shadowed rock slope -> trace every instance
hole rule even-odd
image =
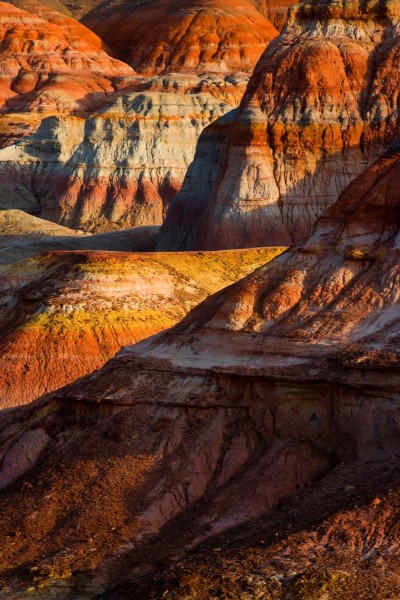
[[[276,249],[255,249],[250,251],[183,254],[142,254],[94,251],[52,252],[0,268],[0,408],[27,403],[100,367],[125,345],[134,343],[176,323],[194,306],[209,295],[239,279],[279,253]],[[85,244],[111,246],[115,238],[129,241],[128,231],[96,236],[64,237],[56,240],[47,238],[41,240],[42,246],[57,248]],[[11,245],[10,255],[19,248]],[[135,236],[131,234],[131,244],[135,243]],[[32,248],[38,249],[38,242]]]
[[[260,245],[288,245],[309,233],[314,223],[338,197],[347,184],[372,163],[388,144],[399,135],[398,81],[399,77],[399,3],[390,1],[365,3],[360,1],[299,3],[290,9],[287,23],[281,35],[270,44],[258,63],[236,117],[229,128],[220,128],[219,152],[214,145],[206,149],[208,131],[199,144],[197,155],[189,171],[181,193],[176,198],[163,227],[160,249],[211,249]],[[207,182],[200,197],[194,182],[199,180]]]
[[[28,587],[58,587],[85,598],[117,598],[140,589],[145,573],[162,571],[164,560],[178,559],[207,540],[246,523],[256,523],[242,538],[254,543],[258,519],[267,517],[267,534],[264,570],[248,583],[280,599],[312,597],[310,590],[330,598],[339,598],[349,572],[352,589],[371,589],[380,565],[395,566],[398,553],[398,477],[400,377],[399,316],[399,243],[400,155],[396,145],[346,189],[339,200],[317,224],[311,236],[239,282],[209,298],[173,328],[123,351],[96,373],[32,405],[6,412],[2,420],[2,498],[0,516],[1,530],[13,532],[5,540],[1,558],[6,590],[21,593]],[[336,462],[340,468],[293,500],[289,512],[272,512],[290,494],[326,474]],[[148,580],[142,598],[160,588],[174,598],[166,572],[166,582]],[[223,549],[234,568],[247,552],[239,538],[231,553]],[[181,587],[177,571],[175,582],[193,598],[197,582],[184,580]],[[363,566],[373,555],[381,559],[369,573]],[[125,590],[109,592],[119,580],[131,582]],[[330,492],[351,485],[347,491],[334,502]],[[227,583],[235,598],[235,571]],[[209,579],[198,582],[205,598]],[[388,585],[400,585],[395,577],[388,577]],[[247,564],[257,564],[252,553]],[[324,530],[315,530],[322,519]],[[262,581],[265,572],[273,579]],[[214,560],[213,573],[220,568]]]
[[[103,250],[131,252],[154,252],[159,228],[158,226],[148,226],[138,227],[96,235],[86,234],[79,230],[73,230],[33,216],[19,210],[1,210],[0,215],[0,264],[5,265],[14,263],[26,258],[30,258],[45,252],[63,250]]]

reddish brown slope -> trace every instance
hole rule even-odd
[[[107,94],[114,91],[113,81],[118,77],[133,74],[132,70],[126,65],[108,56],[101,48],[102,43],[98,37],[84,27],[73,20],[45,9],[35,8],[35,13],[29,13],[3,1],[0,6],[0,57],[2,65],[0,81],[0,109],[3,113],[32,111],[42,113],[84,112],[98,105]]]
[[[176,7],[172,7],[170,0],[163,0],[159,3],[142,6],[133,6],[111,9],[100,15],[96,12],[84,20],[85,24],[98,34],[109,46],[117,51],[118,56],[142,74],[203,71],[222,73],[243,71],[251,73],[258,59],[267,45],[278,33],[274,26],[264,17],[246,0],[236,0],[229,2],[222,0],[185,0]]]
[[[398,476],[400,379],[399,298],[399,221],[400,155],[396,146],[344,192],[337,206],[318,222],[312,235],[242,281],[209,298],[172,329],[126,349],[96,373],[32,405],[5,413],[0,431],[3,456],[0,483],[4,486],[0,511],[1,530],[15,532],[5,539],[1,561],[7,591],[23,594],[28,585],[54,591],[62,582],[68,593],[91,598],[154,597],[158,591],[175,599],[183,590],[189,599],[196,593],[196,582],[171,569],[165,582],[141,579],[147,572],[159,573],[163,563],[196,549],[208,539],[242,524],[251,527],[245,543],[232,536],[236,547],[222,551],[222,567],[235,569],[256,537],[258,522],[267,535],[258,542],[265,551],[251,553],[247,565],[261,568],[247,584],[276,599],[321,597],[346,598],[345,591],[376,590],[377,574],[398,567]],[[271,512],[289,495],[323,475],[337,462],[340,468],[278,512]],[[180,567],[200,576],[199,591],[204,598],[210,587],[203,565]],[[230,595],[242,584],[242,571],[232,571],[226,581]],[[381,590],[400,589],[395,576],[389,575]],[[121,580],[131,582],[112,594],[110,590]],[[215,560],[210,574],[222,575]],[[171,572],[179,578],[169,586]],[[15,530],[17,514],[21,527]]]
[[[398,94],[400,37],[398,33],[400,12],[397,2],[342,2],[311,2],[303,2],[290,8],[287,25],[280,36],[271,43],[257,65],[238,113],[226,137],[222,154],[204,163],[204,155],[212,155],[213,151],[200,146],[182,193],[177,197],[163,228],[160,249],[226,248],[291,243],[300,239],[309,233],[314,223],[338,197],[348,183],[374,161],[386,145],[398,136],[400,131]],[[200,180],[210,182],[199,202],[196,186],[190,182]]]
[[[175,324],[194,306],[210,294],[239,279],[267,260],[275,257],[279,250],[261,249],[235,252],[183,254],[169,254],[83,251],[65,252],[53,252],[0,268],[0,408],[27,403],[99,368],[125,345],[132,344]],[[46,247],[103,247],[107,245],[107,235],[71,237],[71,231],[68,236],[41,239],[41,243]],[[135,231],[130,236],[119,236],[126,246],[135,244]],[[118,232],[108,235],[109,247],[118,242]],[[17,245],[14,249],[9,238],[11,262],[15,253],[22,250]],[[140,230],[136,234],[140,242]],[[26,251],[29,256],[29,240]]]

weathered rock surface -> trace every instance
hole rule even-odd
[[[120,12],[126,10],[132,10],[132,6],[137,7],[143,6],[145,9],[150,4],[148,0],[42,0],[43,5],[47,6],[56,11],[75,18],[76,19],[92,18],[96,17],[95,22],[99,22],[99,17],[114,12]],[[270,20],[276,28],[280,30],[284,26],[287,9],[291,5],[295,3],[291,0],[251,0],[251,4],[255,6],[259,12]],[[11,0],[10,3],[22,9],[30,11],[30,7],[35,0]]]
[[[20,9],[2,1],[0,8],[0,111],[10,113],[33,112],[64,113],[84,113],[99,105],[115,88],[114,80],[126,75],[134,75],[133,71],[125,64],[112,58],[101,49],[102,41],[92,32],[72,19],[63,16],[44,8],[37,15]]]
[[[175,72],[213,72],[220,73],[245,72],[252,73],[255,65],[268,44],[278,33],[274,26],[247,0],[186,0],[181,1],[177,7],[172,7],[170,0],[163,0],[149,5],[113,7],[103,13],[98,11],[84,19],[84,23],[102,38],[112,48],[117,52],[118,57],[132,66],[137,72],[147,75]]]
[[[134,343],[174,324],[202,299],[237,280],[276,255],[280,251],[267,249],[213,253],[171,254],[108,252],[92,251],[54,252],[54,248],[96,246],[112,247],[113,238],[129,242],[128,231],[92,236],[59,236],[45,234],[28,245],[29,251],[53,247],[53,252],[8,266],[0,267],[0,408],[23,404],[89,373],[101,366],[125,345]],[[15,260],[15,255],[25,249],[22,242],[18,245],[6,240],[8,255],[0,249],[0,259]],[[131,246],[136,241],[131,231]],[[3,242],[0,229],[0,247]]]
[[[209,298],[172,329],[123,350],[99,371],[27,407],[5,412],[0,431],[0,447],[6,458],[30,430],[42,430],[51,438],[31,469],[3,490],[0,511],[1,530],[8,531],[18,514],[22,530],[5,542],[1,563],[7,572],[7,590],[56,585],[75,571],[66,588],[82,598],[127,598],[129,592],[144,598],[160,590],[177,598],[167,579],[143,579],[143,574],[162,571],[162,562],[197,549],[211,537],[245,523],[248,534],[221,554],[237,562],[244,537],[252,542],[259,523],[267,523],[267,535],[260,583],[272,598],[319,597],[345,598],[348,571],[350,590],[371,590],[380,568],[395,567],[398,553],[399,472],[398,468],[400,380],[399,311],[400,154],[395,144],[380,160],[346,189],[335,206],[317,224],[311,236],[241,281]],[[324,475],[337,462],[340,468],[293,500],[293,513],[272,510],[292,493]],[[195,582],[183,579],[181,587],[178,565],[174,581],[192,598]],[[208,577],[199,582],[200,597],[207,598]],[[347,497],[334,501],[331,491],[339,487]],[[236,573],[226,584],[234,597]],[[400,585],[394,576],[381,589]],[[120,579],[130,584],[110,591]],[[296,525],[310,528],[296,537]],[[363,565],[373,558],[371,573]],[[218,562],[210,570],[220,577]],[[247,564],[258,564],[251,553]],[[38,569],[27,574],[26,564]],[[392,478],[382,474],[389,467]],[[257,583],[250,580],[250,593]],[[324,529],[316,529],[322,518]]]
[[[287,24],[281,35],[270,44],[258,63],[234,122],[220,145],[225,146],[206,171],[200,155],[200,165],[192,165],[192,172],[210,182],[210,192],[198,203],[196,186],[185,185],[163,227],[160,249],[222,248],[292,243],[308,234],[316,220],[337,198],[346,185],[375,160],[385,145],[399,135],[398,54],[400,46],[398,2],[382,2],[303,2],[290,8]],[[197,222],[194,231],[182,232],[188,220]]]
[[[69,227],[91,231],[101,231],[134,226],[161,224],[170,203],[182,184],[186,170],[193,158],[197,140],[204,127],[232,109],[230,105],[214,97],[208,92],[186,93],[187,81],[181,81],[184,91],[157,91],[125,92],[110,105],[87,119],[69,116],[44,119],[36,133],[0,151],[0,209],[18,208]],[[230,83],[223,86],[218,81],[214,88],[222,90],[220,96],[229,95]],[[146,85],[154,88],[155,84],[150,81]],[[202,80],[207,86],[207,77]]]
[[[75,72],[68,65],[68,76],[61,70],[60,80],[52,73],[48,85],[41,80],[39,92],[35,86],[23,94],[24,105],[7,103],[7,111],[31,109],[28,117],[5,115],[0,122],[0,145],[6,146],[0,151],[0,209],[20,209],[69,227],[98,232],[135,226],[161,224],[172,200],[180,188],[188,167],[193,159],[197,141],[204,128],[239,104],[246,87],[250,73],[268,43],[278,32],[247,0],[236,0],[236,4],[227,6],[225,0],[213,0],[198,6],[189,1],[174,12],[166,2],[156,6],[125,7],[133,16],[115,12],[115,7],[100,19],[103,27],[118,43],[126,44],[125,33],[137,44],[137,59],[142,67],[137,70],[147,75],[139,77],[126,65],[112,59],[100,50],[101,40],[87,29],[89,42],[80,42],[81,56],[74,55],[75,39],[84,37],[85,27],[31,0],[19,0],[20,4],[33,11],[31,29],[25,34],[28,38],[42,35],[40,27],[68,31],[69,51],[59,51],[62,57],[71,55]],[[80,94],[78,79],[71,79],[79,69],[84,91],[81,99],[69,103],[67,90],[58,104],[48,90],[58,92],[58,81]],[[102,94],[82,72],[87,62],[92,73],[99,71],[102,77],[109,77]],[[63,113],[41,121],[34,117],[36,110]],[[92,55],[90,35],[104,60]],[[25,61],[34,60],[25,48]],[[51,70],[57,71],[58,53]],[[27,15],[19,9],[11,7],[11,11]],[[197,57],[190,56],[189,45]],[[41,101],[42,87],[46,102]],[[86,88],[89,84],[93,89],[89,94]],[[29,130],[38,130],[28,137]],[[5,49],[6,57],[11,49]]]

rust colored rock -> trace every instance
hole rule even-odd
[[[123,346],[134,343],[174,324],[202,299],[237,280],[276,255],[278,251],[265,249],[223,253],[199,253],[195,255],[148,254],[126,253],[126,249],[146,250],[141,229],[94,236],[86,235],[74,236],[72,232],[55,225],[56,231],[50,231],[51,223],[42,224],[43,235],[39,233],[40,223],[35,219],[35,231],[31,233],[26,225],[24,235],[15,231],[0,237],[0,286],[1,290],[0,311],[0,408],[25,404],[99,368]],[[96,248],[100,251],[56,252],[61,248]],[[41,257],[32,257],[32,253],[54,249]],[[119,245],[120,252],[100,252],[101,249],[114,248]],[[15,263],[24,256],[31,258]],[[19,223],[13,214],[14,225]]]
[[[317,223],[311,235],[241,281],[206,299],[173,328],[121,351],[100,370],[36,402],[4,413],[0,429],[0,453],[11,458],[33,429],[50,436],[35,463],[1,493],[0,529],[12,531],[17,515],[26,535],[7,538],[0,559],[8,585],[14,591],[28,585],[27,562],[43,573],[69,574],[69,592],[114,598],[159,597],[199,591],[206,597],[210,582],[204,574],[208,559],[218,579],[223,571],[230,595],[235,598],[237,568],[246,574],[246,589],[262,591],[280,600],[294,593],[344,596],[342,591],[370,584],[385,565],[396,566],[392,552],[399,547],[398,517],[400,480],[398,475],[400,378],[399,311],[400,152],[396,143],[378,162],[346,188],[337,203]],[[191,570],[189,554],[199,553],[201,581],[181,579],[180,568]],[[255,563],[265,570],[268,580],[247,579]],[[256,545],[257,552],[247,552],[245,539]],[[201,551],[204,543],[213,549],[212,558]],[[219,572],[218,555],[229,557]],[[170,569],[180,576],[169,585]],[[187,562],[178,566],[177,559],[187,556]]]
[[[82,25],[33,2],[35,12],[31,13],[17,8],[3,1],[0,6],[0,58],[2,66],[0,80],[0,111],[5,112],[22,112],[27,111],[55,113],[76,112],[81,113],[92,109],[105,99],[107,94],[114,91],[113,80],[118,77],[132,75],[133,71],[125,64],[110,57],[101,49],[102,43],[98,37]]]
[[[116,51],[118,56],[129,64],[138,72],[146,75],[173,72],[210,72],[223,73],[244,71],[251,74],[258,59],[267,45],[278,33],[274,26],[254,8],[252,4],[246,0],[235,0],[228,2],[224,0],[182,0],[177,7],[172,6],[170,0],[163,1],[148,5],[113,8],[102,13],[98,11],[84,19],[84,23],[102,38],[112,48]]]
[[[184,184],[184,191],[178,196],[162,231],[160,249],[224,248],[293,243],[308,234],[317,218],[335,201],[345,186],[377,158],[387,144],[399,135],[400,129],[397,91],[399,75],[399,12],[397,4],[388,1],[365,4],[361,2],[304,2],[290,8],[286,26],[281,35],[270,44],[258,63],[236,117],[225,138],[221,140],[224,150],[202,177],[211,180],[208,194],[197,204],[195,187]],[[185,210],[192,211],[191,204],[197,206],[196,228],[190,235],[180,230],[186,226]],[[201,162],[192,166],[192,172],[201,172]],[[186,237],[189,242],[183,245],[179,240]]]

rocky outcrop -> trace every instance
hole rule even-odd
[[[246,522],[246,532],[256,535],[260,518],[271,522],[267,540],[257,538],[260,545],[268,545],[266,570],[273,579],[264,585],[281,582],[275,597],[283,599],[294,579],[282,580],[297,562],[303,570],[297,590],[339,593],[346,582],[334,573],[351,571],[350,584],[365,585],[364,561],[369,559],[368,548],[382,548],[381,565],[391,564],[390,549],[399,537],[392,525],[398,516],[398,477],[396,496],[387,489],[389,479],[382,480],[382,467],[396,464],[400,440],[398,413],[400,383],[399,310],[399,222],[400,154],[395,144],[379,161],[348,187],[308,238],[242,280],[207,299],[174,328],[124,350],[98,372],[27,407],[5,413],[0,431],[4,465],[11,465],[15,447],[32,430],[44,431],[50,438],[30,469],[16,472],[14,482],[3,489],[0,516],[1,528],[8,532],[18,513],[24,537],[17,532],[5,546],[4,570],[13,564],[12,589],[56,585],[49,580],[84,571],[86,576],[70,578],[69,592],[89,597],[122,597],[111,591],[120,577],[140,598],[144,573],[162,571],[163,561],[199,551],[208,538],[228,532]],[[291,512],[272,512],[284,499],[310,485]],[[311,533],[301,532],[297,549],[275,539],[276,534],[289,537],[295,526],[308,526]],[[321,565],[320,555],[335,560],[322,580],[313,580],[313,564]],[[324,506],[338,514],[337,522],[326,520],[326,537],[313,533],[320,519],[325,519]],[[376,514],[372,544],[368,519],[380,502],[392,511]],[[351,494],[334,505],[331,490],[338,487]],[[328,472],[336,462],[340,468],[320,483],[311,483]],[[357,531],[357,539],[343,537],[351,520],[348,532]],[[28,562],[38,569],[28,574],[22,567]],[[357,501],[353,514],[339,514]],[[383,500],[370,495],[377,492],[388,494]],[[199,590],[206,590],[207,578],[199,582]],[[193,581],[180,586],[190,592]],[[360,502],[368,505],[362,516]],[[7,466],[7,483],[12,473]]]
[[[0,184],[2,191],[0,205],[2,209],[21,209],[69,227],[91,231],[100,231],[144,225],[161,224],[170,203],[181,185],[187,168],[193,158],[195,146],[203,128],[232,108],[207,92],[191,94],[181,93],[163,91],[127,92],[115,99],[114,103],[87,119],[75,117],[53,117],[43,120],[37,133],[0,151]]]
[[[84,20],[85,24],[101,37],[109,46],[115,50],[119,58],[131,65],[137,72],[147,75],[175,72],[211,72],[220,73],[245,72],[251,73],[258,59],[268,44],[278,33],[274,26],[247,0],[204,0],[200,2],[192,0],[183,0],[175,10],[171,6],[170,0],[163,0],[157,3],[136,6],[131,4],[117,8],[113,7],[102,12],[97,10]]]
[[[184,254],[138,254],[122,252],[81,251],[55,252],[59,247],[113,247],[113,242],[124,234],[123,240],[128,247],[143,239],[138,231],[136,241],[132,231],[90,236],[44,235],[28,244],[28,250],[53,249],[45,255],[0,268],[0,328],[1,332],[0,355],[0,408],[28,403],[43,394],[77,379],[99,368],[123,346],[134,343],[176,323],[197,303],[212,293],[233,282],[275,256],[279,251],[265,249],[235,252]],[[8,255],[0,249],[0,259],[16,260],[22,246],[7,239]]]
[[[333,203],[346,185],[376,159],[383,146],[394,139],[399,133],[397,82],[398,78],[399,14],[397,3],[375,2],[366,5],[361,2],[318,2],[297,4],[290,9],[287,24],[281,35],[270,44],[257,65],[245,96],[224,145],[224,151],[217,156],[208,176],[210,192],[199,207],[195,235],[188,235],[181,231],[185,226],[185,210],[191,211],[190,205],[197,205],[197,190],[188,184],[176,199],[176,207],[172,207],[163,229],[160,249],[227,248],[257,245],[286,244],[299,240],[309,232],[317,218]],[[181,244],[182,238],[190,242]]]
[[[133,75],[133,71],[125,64],[112,58],[103,51],[101,40],[88,29],[71,19],[43,9],[40,16],[17,8],[2,1],[0,8],[1,12],[0,27],[0,58],[1,66],[0,89],[0,110],[4,112],[77,113],[84,113],[93,109],[115,89],[114,80],[127,75]]]
[[[169,5],[125,7],[133,16],[113,11],[105,18],[98,16],[105,31],[123,45],[127,33],[137,47],[138,70],[147,76],[138,76],[126,65],[112,59],[100,49],[100,38],[88,31],[88,41],[80,41],[80,56],[73,50],[86,31],[85,27],[31,0],[18,1],[35,13],[30,16],[31,28],[23,34],[30,38],[42,35],[42,30],[69,31],[67,38],[57,42],[60,57],[52,62],[52,72],[48,83],[42,67],[40,84],[7,102],[7,110],[30,110],[29,117],[14,119],[7,114],[0,123],[0,145],[7,146],[0,151],[0,209],[20,209],[69,227],[98,232],[135,226],[161,224],[172,200],[180,188],[188,167],[193,160],[196,144],[203,129],[238,105],[246,88],[250,73],[266,45],[277,33],[273,26],[245,0],[228,7],[220,0],[216,0],[197,7],[188,2],[177,11],[171,11]],[[62,106],[52,93],[59,93],[58,81],[80,95],[77,76],[82,78],[83,96],[69,103],[70,91],[63,92]],[[90,77],[97,72],[108,79],[101,94]],[[41,121],[33,116],[38,109],[57,114]],[[83,78],[81,72],[87,62],[91,76]],[[25,47],[25,62],[29,65],[34,60]],[[94,56],[90,44],[97,44],[98,55]],[[189,44],[197,58],[190,58]],[[10,6],[18,14],[29,14]],[[11,49],[4,48],[4,54],[11,54]],[[65,57],[66,65],[57,66]],[[63,45],[69,45],[69,51],[62,50]]]

